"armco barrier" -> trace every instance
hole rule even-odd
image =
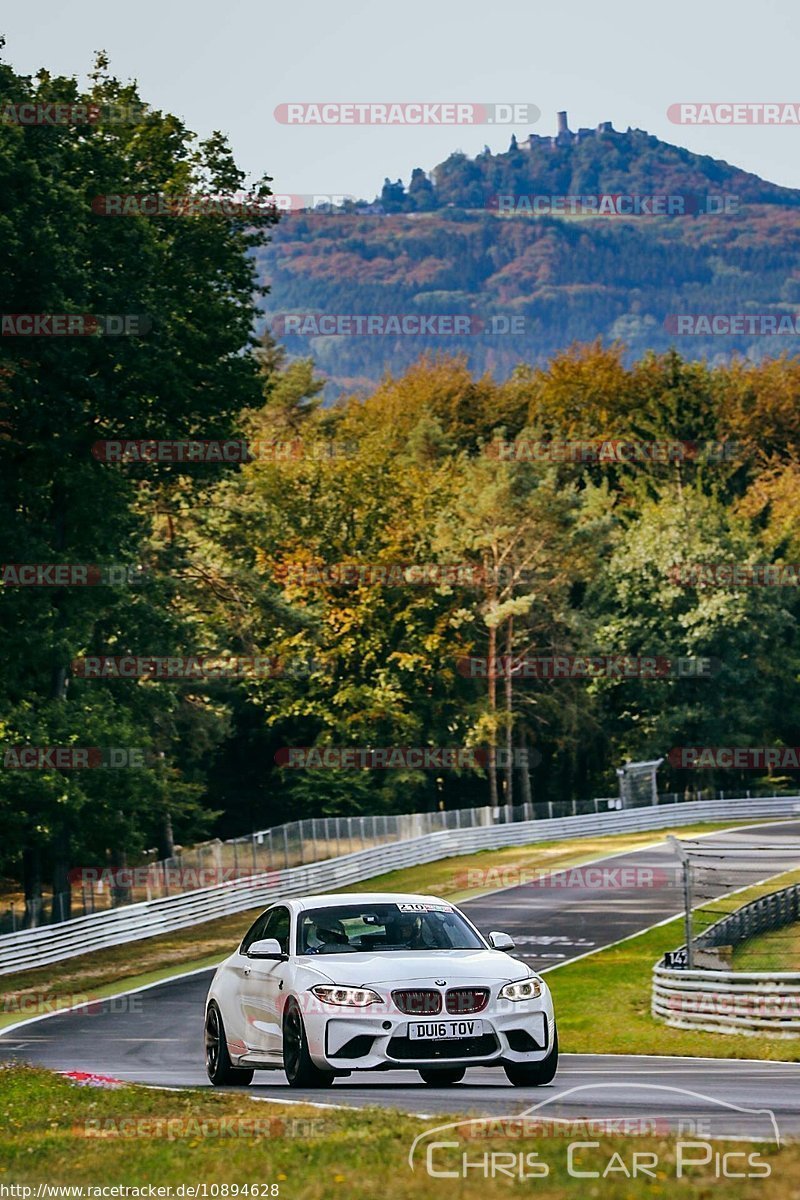
[[[800,884],[793,884],[788,887],[765,895],[740,907],[733,912],[721,918],[696,938],[693,943],[697,950],[727,946],[735,946],[759,934],[781,928],[800,920]],[[702,965],[714,967],[714,963],[706,963]]]
[[[740,1033],[773,1037],[800,1037],[800,972],[749,972],[725,969],[725,964],[713,951],[715,947],[736,945],[760,933],[784,927],[800,919],[800,885],[795,884],[752,901],[724,916],[692,941],[696,962],[704,951],[706,960],[699,970],[667,968],[657,963],[653,974],[651,1010],[654,1016],[677,1028],[695,1028],[718,1033]]]
[[[672,1027],[697,1029],[709,1032],[785,1038],[800,1038],[800,973],[736,972],[669,969],[657,964],[653,973],[651,1012]]]
[[[268,904],[272,898],[330,891],[363,882],[384,872],[477,851],[553,840],[638,831],[712,821],[770,817],[789,817],[800,812],[798,797],[763,797],[734,800],[704,801],[623,810],[606,813],[451,830],[376,847],[308,865],[261,874],[172,897],[140,903],[72,919],[62,923],[9,934],[0,938],[0,975],[47,964],[95,950],[147,938]]]

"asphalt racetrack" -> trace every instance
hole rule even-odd
[[[714,1059],[668,1058],[582,1054],[563,1055],[554,1084],[540,1088],[511,1088],[502,1069],[470,1068],[461,1084],[443,1088],[424,1086],[416,1072],[355,1072],[329,1089],[290,1090],[281,1071],[258,1072],[248,1091],[256,1100],[311,1100],[321,1104],[382,1105],[421,1114],[452,1113],[500,1116],[536,1110],[537,1118],[646,1118],[652,1114],[687,1132],[687,1121],[701,1130],[769,1137],[774,1120],[754,1110],[771,1110],[783,1135],[800,1133],[800,1064]],[[675,854],[665,842],[656,846],[606,858],[586,867],[530,880],[460,905],[482,932],[509,931],[517,943],[516,955],[543,972],[662,922],[682,911],[682,887]],[[128,1081],[171,1087],[208,1087],[203,1061],[203,1009],[211,971],[203,971],[110,1001],[28,1023],[0,1037],[0,1058],[32,1062],[58,1071],[90,1071]],[[716,833],[700,839],[704,847],[730,849],[739,886],[800,865],[800,821],[787,821]],[[720,893],[735,887],[730,871],[721,874]]]

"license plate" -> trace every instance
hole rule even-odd
[[[409,1040],[451,1040],[481,1036],[483,1032],[483,1022],[480,1018],[476,1020],[455,1020],[424,1022],[409,1022]]]

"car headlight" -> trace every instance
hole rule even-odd
[[[310,989],[311,993],[324,1003],[356,1007],[365,1007],[382,999],[374,990],[362,988],[341,987],[326,985],[316,985]]]
[[[542,993],[542,986],[538,979],[532,978],[506,984],[500,989],[499,998],[517,1002],[538,998]]]

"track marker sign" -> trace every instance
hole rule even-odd
[[[687,952],[685,946],[677,950],[664,952],[664,967],[669,969],[680,968],[686,968],[688,965]]]

